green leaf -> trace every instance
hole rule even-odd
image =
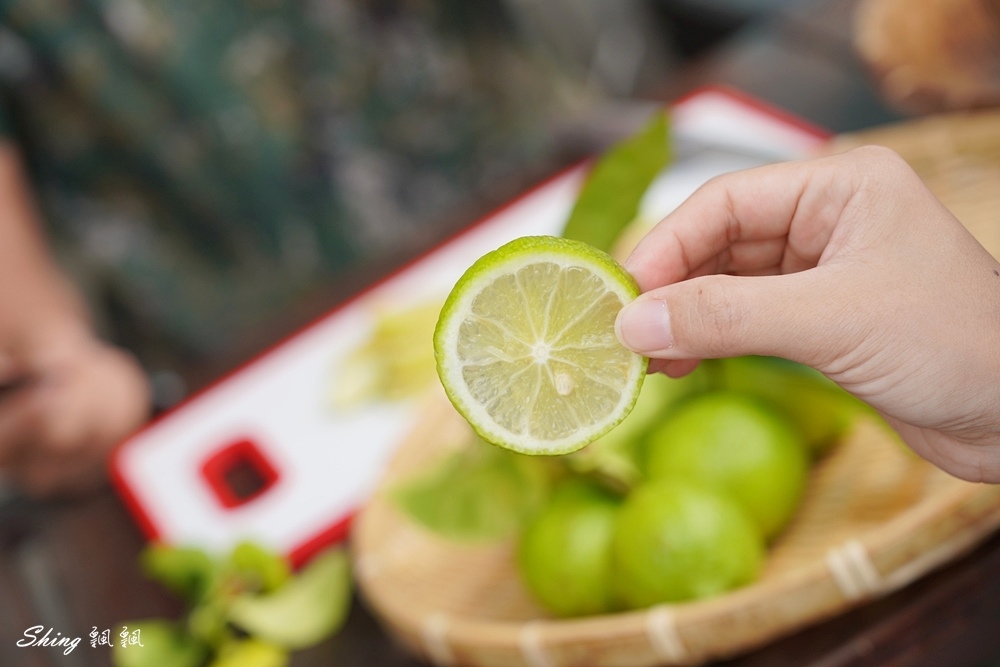
[[[115,667],[202,667],[207,659],[209,653],[208,648],[189,635],[185,633],[176,624],[166,621],[149,620],[127,624],[128,630],[142,643],[123,646],[116,641],[112,650],[112,661]]]
[[[472,446],[456,452],[426,473],[394,490],[393,497],[398,506],[414,520],[426,528],[450,539],[466,541],[501,539],[513,534],[546,498],[550,484],[550,476],[544,459],[518,454],[478,441]]]
[[[276,590],[291,579],[291,569],[287,561],[280,555],[260,545],[250,542],[242,542],[235,547],[229,558],[228,564],[243,581],[243,587],[250,590],[264,592],[270,592]]]
[[[141,554],[140,563],[143,570],[150,578],[157,581],[189,601],[200,600],[212,586],[219,569],[216,563],[204,552],[195,548],[175,547],[159,544],[150,544]]]
[[[621,232],[636,216],[643,196],[655,177],[663,170],[670,160],[668,121],[666,113],[657,112],[644,129],[634,136],[618,144],[600,158],[589,173],[563,231],[564,237],[583,241],[604,251],[610,251],[615,240]]]
[[[223,647],[214,661],[210,663],[209,667],[285,667],[291,661],[287,651],[276,645],[255,639],[248,639],[233,642]]]
[[[347,556],[342,549],[334,549],[318,556],[288,583],[273,593],[262,595],[242,594],[235,597],[229,608],[229,621],[257,639],[288,649],[299,649],[318,643],[338,630],[346,617],[351,600],[351,581]]]

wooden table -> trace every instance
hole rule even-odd
[[[66,657],[58,650],[16,647],[26,628],[39,625],[86,639],[92,628],[119,628],[131,619],[180,615],[180,604],[138,572],[136,557],[144,542],[114,494],[106,489],[92,496],[71,502],[39,505],[20,500],[0,507],[0,667],[96,667],[110,664],[107,652],[84,645]],[[1000,535],[965,558],[891,596],[725,664],[734,667],[875,665],[977,667],[1000,662]],[[838,133],[893,121],[898,117],[880,103],[850,48],[849,29],[853,0],[815,0],[763,25],[752,27],[698,61],[685,66],[656,96],[666,101],[706,83],[728,83]],[[326,643],[295,655],[293,666],[406,666],[419,664],[392,644],[360,602],[355,605],[344,631]],[[291,312],[280,331],[266,332],[260,345],[290,330],[354,292],[404,258],[392,258]],[[188,379],[197,386],[239,360],[227,358],[203,375],[188,373]]]

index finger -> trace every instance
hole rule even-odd
[[[776,261],[779,272],[786,273],[817,265],[845,206],[856,189],[852,171],[840,155],[811,161],[782,163],[726,174],[707,182],[647,234],[625,263],[625,268],[634,276],[642,292],[692,277],[699,269],[725,253],[727,270],[752,272],[765,268],[761,263]],[[738,245],[762,247],[761,242],[769,242],[766,261],[760,252],[731,252]]]

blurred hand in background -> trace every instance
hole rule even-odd
[[[48,496],[58,492],[82,491],[96,485],[103,477],[105,459],[109,449],[142,423],[149,412],[149,389],[142,369],[130,354],[100,341],[93,332],[82,304],[46,250],[18,156],[9,144],[0,149],[0,473],[29,495]]]

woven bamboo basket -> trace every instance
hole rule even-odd
[[[513,543],[473,545],[445,541],[408,520],[395,508],[386,491],[470,441],[468,426],[439,392],[429,396],[420,422],[401,445],[373,499],[355,519],[351,540],[359,590],[387,628],[417,656],[439,665],[555,667],[565,665],[622,666],[699,664],[739,654],[900,588],[967,552],[1000,527],[1000,487],[962,482],[943,473],[906,450],[880,424],[861,422],[815,467],[799,514],[771,548],[762,576],[750,586],[710,599],[617,614],[567,620],[551,618],[534,603],[519,581],[513,562]],[[906,157],[940,198],[994,255],[1000,253],[1000,113],[939,117],[837,138],[827,147],[832,152],[870,143],[886,144]]]

